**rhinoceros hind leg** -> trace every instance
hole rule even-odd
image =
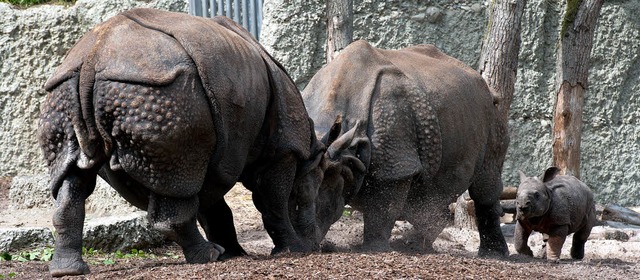
[[[232,212],[225,200],[221,199],[206,210],[201,210],[198,215],[198,219],[206,234],[208,240],[222,246],[225,250],[223,254],[219,257],[220,260],[224,260],[235,257],[248,255],[246,252],[241,246],[238,241],[233,219]]]
[[[178,198],[162,196],[152,193],[148,209],[148,215],[150,223],[158,230],[165,234],[168,238],[174,241],[182,248],[185,258],[188,263],[205,263],[215,261],[224,253],[224,248],[216,244],[206,241],[197,228],[196,219],[196,215],[198,208],[198,198],[194,196],[189,198]]]
[[[585,250],[584,251],[585,245],[585,244],[589,236],[591,231],[591,227],[585,227],[580,230],[575,233],[574,232],[571,250],[570,254],[573,259],[583,259]]]
[[[478,255],[484,257],[506,257],[509,253],[507,245],[499,223],[499,202],[489,205],[484,205],[476,202],[475,207],[476,221],[480,237],[480,245]]]
[[[58,256],[52,260],[49,266],[50,275],[53,277],[71,276],[89,274],[90,272],[88,265],[83,261],[81,257],[64,257]]]
[[[53,217],[53,224],[56,230],[57,235],[54,255],[49,265],[50,275],[56,277],[71,275],[80,275],[90,273],[88,266],[82,259],[82,248],[83,226],[85,215],[84,203],[86,199],[93,190],[95,186],[96,175],[93,171],[73,169],[65,178],[57,194],[56,201],[56,207]]]

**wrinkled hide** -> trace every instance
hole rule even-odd
[[[81,255],[84,200],[92,193],[98,173],[130,203],[148,211],[150,222],[182,246],[187,262],[198,263],[245,254],[237,241],[230,210],[222,196],[239,180],[252,191],[256,206],[262,213],[265,227],[275,243],[274,251],[307,251],[316,247],[315,198],[324,171],[320,169],[324,149],[313,133],[313,125],[307,114],[298,90],[283,68],[243,29],[225,16],[209,19],[150,9],[134,9],[122,13],[97,26],[82,37],[45,85],[48,95],[42,107],[39,131],[39,140],[51,174],[51,190],[57,206],[53,221],[58,233],[55,255],[49,267],[53,276],[89,273]],[[196,227],[196,218],[204,228],[208,241],[201,236]]]
[[[592,192],[585,184],[573,176],[559,175],[560,169],[556,167],[549,167],[541,178],[527,176],[520,172],[520,178],[521,182],[518,188],[516,201],[517,209],[517,221],[514,238],[517,252],[521,254],[532,256],[532,252],[527,242],[532,230],[547,235],[546,257],[550,260],[555,260],[559,259],[562,247],[568,234],[574,233],[571,251],[571,257],[575,259],[582,259],[584,255],[584,246],[591,231],[596,222],[595,213],[595,204]]]
[[[340,138],[359,125],[363,126],[352,138],[361,140],[353,142],[346,141],[329,156],[337,171],[329,164],[319,195],[318,223],[321,229],[327,228],[326,223],[333,223],[343,208],[330,205],[331,210],[321,211],[320,206],[332,201],[343,206],[345,202],[364,213],[364,245],[365,249],[389,250],[388,240],[395,220],[401,218],[406,219],[422,232],[424,248],[429,249],[431,243],[444,227],[448,218],[448,204],[467,189],[475,202],[481,239],[480,254],[507,254],[507,247],[499,227],[498,217],[501,212],[498,201],[502,188],[501,176],[502,166],[509,140],[506,131],[506,124],[497,117],[495,105],[497,101],[479,74],[459,61],[444,54],[431,45],[420,45],[398,50],[377,49],[363,41],[357,41],[345,48],[338,57],[319,71],[312,79],[303,92],[303,98],[309,114],[315,123],[316,135],[323,137],[324,144],[334,146],[328,139]],[[344,180],[350,176],[358,178],[357,168],[345,173],[343,160],[356,158],[365,164],[364,180]],[[332,132],[335,116],[342,116],[340,133]],[[347,201],[344,193],[358,191]]]

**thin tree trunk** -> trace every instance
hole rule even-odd
[[[518,64],[518,57],[520,46],[521,21],[523,12],[526,5],[527,0],[492,0],[489,9],[489,19],[487,29],[483,43],[479,65],[479,71],[489,86],[499,98],[498,108],[501,118],[506,121],[508,120],[508,113],[513,97]]]
[[[338,55],[340,51],[353,41],[353,0],[327,0],[327,4],[326,8],[327,14],[327,46],[326,59],[328,63]]]
[[[560,44],[557,65],[557,99],[554,111],[553,126],[553,165],[559,167],[566,174],[580,177],[580,152],[584,93],[587,87],[590,54],[592,47],[592,41],[603,0],[568,0],[560,34]]]
[[[488,12],[488,23],[482,47],[478,70],[498,100],[497,106],[500,120],[506,124],[508,120],[508,114],[514,91],[514,86],[516,79],[520,41],[520,30],[522,14],[526,5],[526,0],[492,0]],[[467,209],[468,205],[457,205],[454,219],[456,226],[464,226],[475,229],[475,213],[471,211],[463,211],[459,209]],[[458,199],[458,204],[462,203],[465,199]],[[507,131],[500,131],[501,134],[507,134]],[[509,143],[503,143],[506,147]]]

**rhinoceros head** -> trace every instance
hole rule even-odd
[[[318,192],[318,197],[316,206],[317,222],[321,239],[325,236],[331,225],[337,221],[342,215],[345,206],[358,192],[363,183],[370,160],[371,149],[369,140],[366,134],[366,124],[358,121],[353,127],[341,135],[342,125],[342,118],[339,116],[330,130],[323,138],[322,141],[327,147],[325,154],[326,165],[327,164],[323,180]]]
[[[525,219],[543,216],[549,209],[551,201],[551,190],[544,183],[553,179],[560,171],[560,169],[556,167],[549,167],[541,178],[535,177],[528,177],[519,170],[520,180],[520,184],[517,191],[516,203],[517,219]]]

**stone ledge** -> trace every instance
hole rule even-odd
[[[118,250],[125,251],[133,248],[140,249],[160,246],[165,243],[165,239],[162,234],[150,228],[146,218],[146,212],[139,211],[126,215],[104,217],[89,219],[85,222],[83,233],[83,247],[98,249],[104,252],[113,252]],[[10,225],[9,227],[0,227],[0,252],[25,250],[25,249],[49,246],[53,246],[54,242],[53,234],[51,228],[43,226],[15,227]]]

